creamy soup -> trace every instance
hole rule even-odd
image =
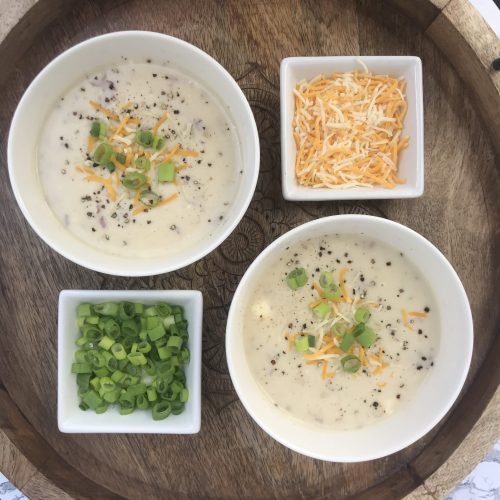
[[[309,240],[287,249],[278,259],[270,259],[250,286],[243,319],[243,333],[248,363],[256,379],[276,406],[300,420],[341,430],[355,429],[369,424],[394,412],[414,395],[425,376],[434,365],[434,358],[439,341],[439,315],[429,287],[417,269],[398,251],[378,241],[359,235],[335,235]]]
[[[241,174],[240,146],[236,130],[224,107],[213,95],[194,80],[169,66],[148,61],[132,62],[124,58],[117,65],[91,73],[61,97],[48,117],[41,135],[38,152],[38,172],[48,203],[59,220],[71,233],[92,246],[112,254],[133,257],[155,257],[180,253],[211,235],[226,219],[228,209],[235,195]]]

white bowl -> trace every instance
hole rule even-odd
[[[423,195],[424,185],[423,101],[422,86],[422,70],[420,58],[411,56],[336,56],[334,57],[290,57],[282,60],[280,70],[281,134],[282,169],[282,189],[284,198],[288,200],[304,201],[323,200],[415,198]],[[364,62],[370,71],[376,74],[386,74],[397,77],[404,77],[407,83],[407,93],[408,109],[403,128],[403,136],[410,136],[409,146],[399,154],[399,177],[406,179],[407,183],[391,189],[380,187],[358,187],[346,189],[313,188],[299,185],[296,179],[295,170],[296,147],[292,132],[292,124],[294,112],[294,100],[293,89],[302,80],[309,80],[320,74],[330,74],[336,72],[363,71],[360,60]]]
[[[472,353],[473,339],[473,327],[469,303],[463,287],[455,271],[443,255],[427,240],[409,228],[386,219],[361,215],[338,215],[316,220],[293,229],[275,241],[262,252],[247,270],[234,295],[228,318],[226,336],[226,351],[230,376],[240,399],[252,418],[270,435],[284,445],[302,454],[323,460],[343,462],[355,462],[376,459],[398,451],[411,444],[429,432],[443,417],[457,398],[468,373]],[[246,357],[240,321],[246,302],[246,293],[251,287],[252,280],[267,263],[289,247],[309,238],[330,233],[363,233],[369,237],[386,242],[403,253],[418,269],[431,287],[439,310],[440,322],[440,340],[433,368],[424,379],[412,399],[393,414],[365,428],[347,431],[324,430],[289,417],[267,397],[251,372]]]
[[[256,124],[248,102],[236,82],[222,66],[203,51],[188,43],[170,36],[151,32],[127,31],[113,33],[90,39],[71,48],[57,57],[40,72],[25,92],[14,114],[8,139],[8,162],[10,179],[16,199],[24,215],[37,234],[57,252],[76,263],[91,269],[110,274],[128,276],[154,275],[179,269],[198,260],[216,248],[229,236],[243,216],[253,196],[259,171],[259,142]],[[94,69],[116,63],[123,54],[134,60],[143,60],[152,56],[162,61],[168,61],[181,71],[191,76],[208,89],[225,104],[235,126],[241,143],[241,164],[233,167],[243,171],[237,193],[225,221],[215,232],[181,255],[148,259],[127,258],[101,252],[74,236],[62,226],[46,202],[37,173],[36,151],[40,133],[46,118],[56,101],[72,86]]]
[[[147,291],[63,290],[59,297],[58,330],[58,393],[57,414],[59,431],[66,433],[143,433],[166,434],[191,434],[199,432],[201,423],[201,343],[202,321],[202,294],[198,291],[172,290],[155,290]],[[104,414],[96,414],[90,410],[82,411],[79,407],[79,398],[77,393],[76,376],[70,372],[76,349],[75,341],[80,336],[77,324],[77,305],[83,302],[96,303],[122,300],[152,305],[161,301],[183,307],[188,324],[190,357],[190,362],[185,368],[187,387],[190,395],[184,410],[180,415],[170,415],[166,420],[154,421],[150,411],[137,410],[131,414],[124,416],[120,415],[117,409],[110,407]]]

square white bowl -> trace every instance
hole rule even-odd
[[[422,195],[424,190],[424,158],[422,68],[420,58],[413,56],[333,56],[331,57],[290,57],[282,60],[280,68],[281,143],[282,169],[282,191],[285,199],[299,201],[327,200],[416,198]],[[364,62],[370,71],[375,74],[385,74],[395,77],[404,77],[407,84],[406,94],[408,105],[408,110],[403,126],[403,135],[410,138],[409,146],[399,154],[399,177],[406,179],[406,184],[398,185],[393,189],[378,187],[358,187],[346,189],[314,188],[299,185],[296,179],[295,170],[296,147],[292,132],[292,124],[294,112],[294,100],[293,89],[301,80],[309,80],[320,74],[329,74],[337,72],[363,71],[360,60]]]
[[[170,290],[111,291],[103,290],[62,290],[59,297],[58,328],[58,426],[60,431],[66,433],[141,433],[164,434],[193,434],[199,432],[201,424],[201,346],[202,324],[202,295],[200,291]],[[103,414],[80,410],[75,375],[71,373],[71,367],[77,347],[74,343],[79,336],[77,321],[77,305],[83,302],[96,303],[108,301],[122,301],[125,300],[150,305],[160,302],[166,302],[183,307],[188,324],[190,357],[190,362],[185,368],[187,387],[190,395],[184,410],[180,415],[170,415],[166,420],[154,421],[150,411],[137,410],[130,415],[121,416],[116,408],[111,407]]]

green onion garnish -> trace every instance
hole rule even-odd
[[[102,140],[106,137],[107,129],[107,124],[103,122],[93,122],[91,126],[90,134],[92,137],[99,138]]]
[[[129,172],[124,176],[122,177],[121,182],[127,189],[136,190],[144,186],[146,182],[146,178],[144,174],[137,172]]]
[[[145,190],[140,193],[139,198],[139,199],[146,207],[151,208],[157,205],[160,200],[161,199],[159,195],[153,192],[148,190]]]
[[[113,149],[110,145],[105,143],[101,143],[97,148],[94,153],[93,160],[100,165],[106,165],[111,159],[113,153]]]
[[[154,139],[153,133],[151,131],[145,130],[139,130],[136,134],[135,139],[136,143],[146,148],[148,148],[152,147]]]
[[[320,275],[319,282],[321,287],[325,290],[330,290],[335,283],[334,282],[334,276],[332,272],[324,272]]]
[[[353,335],[349,333],[345,333],[340,344],[340,347],[342,351],[347,352],[350,348],[352,345],[354,341],[354,339]]]
[[[161,163],[158,167],[158,182],[171,182],[175,181],[176,171],[174,163],[168,162],[166,163]]]
[[[366,326],[362,333],[358,334],[355,338],[358,343],[362,346],[366,348],[370,348],[377,339],[377,336],[373,330]]]
[[[125,164],[126,160],[126,155],[123,153],[119,152],[115,154],[115,157],[118,162],[122,164]]]
[[[120,415],[127,415],[138,409],[151,409],[153,420],[165,419],[170,413],[177,414],[183,412],[189,393],[186,387],[186,378],[183,367],[189,360],[187,321],[182,308],[165,303],[147,306],[130,302],[108,302],[93,305],[86,303],[78,305],[78,320],[81,336],[76,342],[78,349],[75,353],[71,371],[75,373],[80,401],[79,407],[84,411],[90,409],[98,413],[104,413],[110,405],[118,405]],[[314,337],[310,336],[305,338],[306,343],[314,346]]]
[[[304,336],[300,336],[295,339],[295,346],[296,352],[300,353],[308,351],[310,347],[314,347],[315,346],[315,342],[316,340],[314,335],[306,335]]]
[[[286,279],[289,287],[293,290],[300,288],[306,284],[308,279],[307,274],[304,268],[296,268],[288,274]]]
[[[324,297],[329,300],[339,300],[341,297],[341,289],[336,284],[332,284],[329,290],[324,290]]]
[[[330,312],[330,305],[326,303],[322,302],[314,307],[313,310],[314,314],[318,317],[322,319],[323,318]]]
[[[135,161],[135,165],[137,169],[144,171],[149,171],[151,164],[150,160],[145,156],[139,156]]]
[[[360,323],[356,325],[352,332],[352,334],[355,338],[361,334],[362,334],[366,327],[364,323]]]
[[[353,355],[348,355],[341,358],[341,363],[342,367],[346,372],[353,373],[357,372],[361,367],[361,362],[359,358],[357,356]]]
[[[370,311],[366,308],[361,307],[356,310],[354,316],[355,321],[359,323],[366,323],[369,319],[371,315]]]
[[[154,136],[153,140],[152,147],[155,151],[159,151],[164,148],[165,143],[165,139],[159,136]]]

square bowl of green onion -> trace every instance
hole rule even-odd
[[[202,295],[200,291],[184,290],[97,291],[89,290],[63,290],[59,297],[58,328],[58,428],[63,433],[126,433],[191,434],[199,432],[201,423],[201,355]]]

